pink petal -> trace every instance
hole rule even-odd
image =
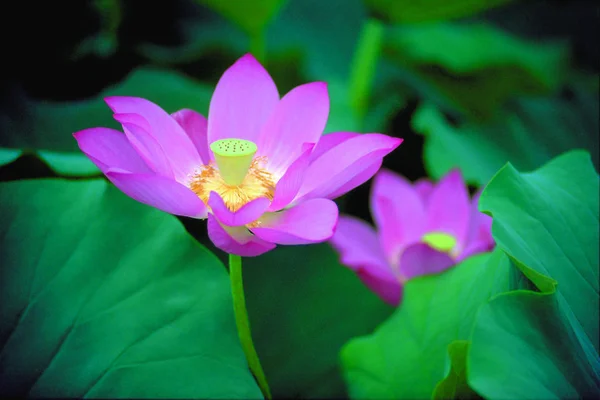
[[[211,192],[209,196],[208,204],[216,218],[223,224],[231,227],[242,226],[257,220],[267,209],[270,203],[269,199],[265,197],[258,198],[247,203],[238,210],[233,212],[228,209],[223,200],[216,192]]]
[[[430,196],[427,213],[428,213],[427,232],[443,232],[452,235],[456,238],[458,249],[464,248],[466,242],[469,226],[470,204],[468,191],[461,174],[459,170],[453,170],[443,177],[433,190]]]
[[[479,211],[478,206],[479,200],[482,190],[479,190],[473,197],[471,202],[469,224],[469,229],[467,239],[468,242],[475,241],[479,241],[488,242],[492,247],[495,243],[492,234],[492,217]]]
[[[268,73],[260,63],[250,54],[246,54],[238,60],[229,68],[225,72],[218,82],[210,103],[208,119],[208,144],[220,139],[235,138],[249,140],[257,143],[261,130],[278,103],[279,97],[276,86]]]
[[[311,163],[305,175],[303,184],[298,194],[297,199],[329,197],[334,193],[339,194],[342,187],[347,191],[352,189],[351,185],[346,185],[355,177],[381,159],[400,145],[403,140],[380,134],[363,134],[344,141],[329,150]]]
[[[148,123],[143,118],[136,114],[115,114],[114,116],[117,121],[121,123],[126,136],[133,147],[145,162],[156,174],[172,179],[175,179],[171,165],[162,148],[156,140],[148,131]]]
[[[304,151],[287,169],[281,179],[277,182],[273,200],[268,210],[269,211],[277,211],[282,209],[288,205],[293,200],[301,186],[307,168],[308,168],[311,156],[311,153],[314,147],[313,143],[306,143]]]
[[[360,135],[359,133],[351,132],[334,132],[321,136],[312,154],[311,161],[316,159],[334,147],[349,139]]]
[[[107,170],[106,175],[112,183],[127,195],[140,202],[172,214],[197,218],[205,218],[207,213],[206,207],[202,201],[197,197],[195,193],[185,186],[171,179],[155,175],[136,173],[132,174],[114,170]]]
[[[150,173],[150,170],[133,148],[123,133],[109,128],[90,128],[74,133],[74,136],[77,141],[79,147],[98,167],[104,174],[110,168],[119,168],[128,172],[145,173]]]
[[[360,219],[348,216],[340,216],[337,227],[333,236],[330,241],[331,246],[340,254],[340,262],[345,265],[356,271],[363,269],[369,271],[376,272],[380,275],[386,276],[390,279],[395,280],[393,273],[390,266],[387,262],[377,235],[373,227]]]
[[[191,140],[178,123],[167,113],[161,108],[155,104],[142,98],[113,96],[105,98],[105,101],[115,114],[137,114],[148,122],[148,126],[140,126],[144,129],[153,137],[162,149],[172,168],[176,180],[180,182],[187,182],[188,178],[188,174],[192,173],[194,169],[202,165],[202,161],[194,145]]]
[[[469,228],[467,236],[467,241],[464,249],[460,254],[457,261],[461,261],[470,256],[478,253],[490,251],[494,248],[495,242],[492,236],[491,228],[492,226],[492,218],[478,210],[478,204],[481,192],[480,189],[474,196],[471,202],[469,224]]]
[[[420,241],[424,231],[427,219],[422,201],[411,183],[399,175],[387,170],[381,170],[376,176],[373,183],[370,202],[373,218],[380,233],[383,248],[391,263],[396,263],[400,250],[408,244]]]
[[[207,135],[207,128],[208,122],[206,118],[198,112],[188,109],[183,109],[171,114],[171,115],[179,124],[192,141],[198,152],[202,161],[206,165],[212,160],[212,152],[209,151]]]
[[[434,184],[430,181],[427,179],[423,178],[418,180],[414,183],[414,185],[415,189],[423,201],[424,204],[427,205],[429,200],[429,197],[434,188]]]
[[[453,266],[455,262],[450,256],[445,253],[437,251],[424,243],[418,243],[405,248],[401,256],[399,266],[399,270],[403,278],[408,279],[423,275],[433,274],[441,272]]]
[[[338,211],[337,206],[333,201],[326,199],[313,199],[281,212],[265,214],[260,220],[260,227],[250,229],[253,233],[264,240],[269,242],[288,245],[297,244],[304,244],[320,242],[330,239],[333,234],[338,218]]]
[[[403,288],[401,283],[396,279],[391,279],[374,274],[367,270],[361,269],[356,273],[361,280],[370,290],[374,292],[385,302],[393,306],[398,306],[402,297]]]
[[[493,242],[491,243],[486,240],[476,240],[468,243],[466,247],[459,255],[456,259],[456,264],[472,256],[480,253],[492,251],[494,246]]]
[[[277,175],[281,175],[293,161],[299,157],[302,152],[302,144],[307,143],[317,143],[322,134],[327,121],[329,110],[329,99],[326,82],[315,82],[296,87],[284,96],[278,104],[263,129],[259,141],[259,155],[266,155],[269,160],[269,170]]]
[[[374,163],[370,165],[365,167],[362,171],[355,175],[349,180],[327,196],[329,198],[333,199],[338,197],[361,185],[367,181],[377,173],[381,167],[383,160],[382,158],[378,158]]]
[[[253,235],[244,227],[226,227],[220,224],[216,218],[209,213],[207,226],[209,237],[216,247],[228,253],[246,257],[252,257],[260,255],[269,251],[275,248],[275,244],[266,242]]]

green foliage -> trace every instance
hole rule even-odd
[[[102,58],[107,58],[114,55],[118,47],[118,30],[122,21],[122,11],[121,0],[94,0],[91,3],[101,21],[100,31],[94,35],[84,39],[75,50],[72,56],[73,61],[79,59],[90,54],[94,54]]]
[[[343,344],[353,337],[366,334],[389,316],[392,310],[364,286],[352,272],[338,263],[338,256],[327,244],[306,246],[281,246],[276,250],[259,257],[243,259],[247,303],[255,344],[274,397],[319,398],[345,398],[344,384],[338,369],[338,354]]]
[[[2,183],[0,193],[2,266],[0,284],[0,339],[3,345],[0,361],[0,385],[3,397],[70,397],[131,398],[152,397],[175,398],[256,398],[262,396],[249,371],[237,338],[226,270],[216,258],[192,240],[175,218],[137,203],[122,194],[104,181],[70,182],[54,180]]]
[[[520,173],[509,164],[494,177],[482,194],[480,207],[494,216],[493,234],[498,246],[494,253],[471,258],[442,274],[415,279],[406,283],[402,306],[370,336],[351,340],[342,351],[342,362],[352,398],[460,398],[480,395],[486,398],[579,398],[597,394],[600,390],[600,367],[598,359],[598,285],[598,234],[599,180],[587,154],[577,151],[565,154],[532,173]]]
[[[517,284],[518,274],[503,252],[497,251],[491,254],[480,255],[467,260],[443,274],[415,279],[406,283],[401,307],[371,335],[351,340],[344,348],[341,357],[351,398],[405,398],[409,399],[430,397],[439,381],[448,373],[445,369],[448,347],[459,341],[468,340],[478,307],[496,294],[509,290]]]
[[[87,100],[61,103],[25,100],[23,107],[26,111],[25,115],[16,114],[0,120],[0,131],[4,132],[0,139],[0,146],[5,154],[14,153],[18,149],[34,152],[59,174],[71,176],[85,176],[100,173],[86,156],[81,153],[72,134],[77,131],[87,128],[101,126],[120,129],[120,125],[112,119],[112,112],[103,101],[104,97],[117,95],[142,97],[159,104],[162,108],[171,113],[183,108],[191,108],[206,115],[212,92],[211,88],[175,72],[153,68],[139,68],[131,73],[126,79],[112,87],[108,88],[96,97]],[[11,158],[1,157],[0,163],[10,162]]]
[[[468,24],[448,23],[396,26],[388,32],[384,50],[398,69],[402,81],[412,87],[421,95],[432,99],[447,109],[479,118],[493,117],[495,111],[511,97],[524,94],[543,94],[555,89],[560,85],[566,57],[566,47],[557,43],[535,43],[525,41],[489,24],[475,23]]]
[[[466,374],[466,357],[470,344],[467,340],[452,341],[448,347],[448,352],[450,369],[447,368],[446,377],[438,383],[431,398],[438,399],[454,399],[481,398],[468,385]]]
[[[500,111],[499,115],[486,122],[466,121],[453,126],[433,104],[422,105],[413,116],[412,125],[414,130],[425,135],[424,160],[427,171],[434,179],[439,179],[454,167],[459,167],[467,181],[479,185],[485,185],[496,171],[507,162],[511,162],[517,168],[523,170],[531,170],[565,151],[577,148],[593,149],[594,161],[598,166],[598,96],[580,87],[573,87],[573,98],[569,100],[549,97],[523,98]]]
[[[599,179],[587,154],[578,151],[564,154],[531,174],[519,174],[510,164],[503,168],[488,185],[481,198],[480,208],[491,213],[494,218],[493,233],[498,245],[511,257],[543,294],[517,292],[497,298],[484,307],[474,330],[470,363],[471,369],[470,381],[475,389],[485,397],[496,398],[521,398],[525,396],[539,398],[584,398],[600,392],[599,327],[598,313],[599,303],[598,241],[599,197]],[[503,381],[510,381],[511,385],[503,385]]]
[[[245,31],[247,33],[251,35],[260,34],[265,28],[268,23],[275,15],[285,0],[256,0],[251,2],[244,0],[229,0],[225,1],[219,0],[197,0],[198,2],[207,6],[218,12]]]
[[[381,18],[392,22],[407,23],[450,19],[468,16],[487,9],[510,2],[512,0],[455,0],[451,1],[443,0],[364,0],[365,3],[374,14]]]

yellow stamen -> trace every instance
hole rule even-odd
[[[440,232],[432,232],[425,234],[422,238],[423,242],[427,244],[431,247],[437,250],[442,252],[449,253],[453,250],[457,243],[457,240],[453,236],[446,233]]]
[[[242,184],[252,162],[257,150],[256,144],[251,141],[239,139],[222,139],[214,142],[209,146],[214,154],[216,163],[219,169],[221,176],[226,184],[233,186],[237,186]]]
[[[260,197],[267,197],[270,201],[274,198],[275,182],[271,173],[265,169],[267,158],[263,156],[250,161],[251,163],[243,180],[240,185],[233,185],[226,182],[219,167],[212,163],[203,166],[192,178],[189,185],[190,189],[196,193],[204,203],[208,202],[209,195],[213,191],[220,195],[229,210],[234,211],[239,210],[242,206],[250,201]]]

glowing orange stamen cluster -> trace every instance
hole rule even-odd
[[[190,189],[195,192],[202,201],[207,204],[210,193],[214,191],[219,194],[230,211],[237,211],[245,204],[257,198],[266,197],[270,200],[274,198],[275,182],[272,174],[266,170],[265,166],[267,162],[267,158],[263,156],[254,158],[243,181],[240,185],[230,185],[225,182],[214,162],[204,165],[192,178],[189,185]]]

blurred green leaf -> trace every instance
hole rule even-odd
[[[93,53],[101,58],[107,58],[113,55],[116,51],[118,47],[118,30],[122,20],[121,0],[93,0],[91,3],[100,20],[100,31],[94,35],[84,39],[74,51],[71,58],[74,61]]]
[[[13,149],[8,149],[0,148],[0,166],[8,164],[12,162],[18,158],[23,153],[19,150]]]
[[[467,181],[479,185],[485,185],[498,169],[508,161],[514,164],[517,169],[532,170],[565,151],[576,148],[584,148],[594,154],[594,162],[598,166],[599,99],[596,95],[574,86],[572,99],[544,97],[534,98],[523,98],[503,110],[501,114],[486,122],[464,122],[455,126],[444,117],[440,110],[429,104],[420,107],[413,116],[412,125],[414,130],[425,135],[424,160],[428,174],[436,180],[453,168],[460,167]]]
[[[0,198],[2,264],[0,271],[0,340],[3,344],[0,360],[0,386],[3,397],[61,397],[140,398],[145,397],[182,398],[257,398],[262,396],[249,371],[237,337],[226,270],[218,259],[195,242],[175,218],[131,200],[103,180],[71,182],[56,179],[1,183]]]
[[[600,392],[598,373],[600,371],[597,358],[593,365],[587,362],[583,349],[577,346],[568,327],[557,317],[560,313],[556,297],[551,294],[542,294],[531,292],[512,292],[500,296],[482,307],[473,331],[471,351],[469,360],[470,384],[487,399],[515,399],[530,398],[541,399],[596,398]],[[590,307],[590,314],[596,313]]]
[[[574,151],[558,157],[533,173],[520,173],[510,164],[503,168],[488,185],[481,196],[480,208],[494,216],[493,232],[497,245],[509,255],[524,273],[544,294],[515,292],[500,296],[483,307],[474,328],[469,363],[469,383],[486,398],[595,398],[600,392],[599,325],[599,248],[599,179],[588,154],[581,151]]]
[[[480,398],[468,385],[466,374],[467,370],[466,363],[466,359],[469,346],[469,341],[465,340],[452,341],[448,346],[448,354],[447,373],[445,378],[436,385],[432,398],[435,399],[457,399]]]
[[[306,246],[282,246],[260,257],[243,259],[248,308],[256,347],[274,396],[282,398],[341,398],[346,397],[344,384],[339,369],[339,352],[343,344],[353,337],[366,334],[390,315],[392,308],[385,304],[362,284],[353,272],[339,264],[337,254],[326,244]]]
[[[172,71],[144,67],[135,70],[123,81],[107,89],[97,96],[87,100],[60,103],[25,99],[19,110],[11,115],[0,115],[0,147],[7,149],[21,149],[35,152],[59,174],[73,176],[92,175],[100,172],[79,150],[72,134],[77,131],[88,128],[101,126],[120,129],[120,125],[113,120],[111,111],[103,101],[104,97],[116,95],[142,97],[154,102],[170,113],[174,112],[182,108],[191,108],[206,115],[212,92],[212,88]]]
[[[454,0],[450,1],[444,0],[364,0],[365,3],[375,15],[385,20],[393,22],[406,23],[442,20],[463,17],[471,15],[499,5],[506,4],[512,0]]]
[[[567,53],[564,43],[530,43],[509,34],[488,24],[478,23],[468,24],[436,23],[393,27],[389,29],[384,49],[385,53],[397,67],[400,80],[417,90],[421,96],[431,99],[450,110],[480,118],[490,118],[495,111],[510,98],[520,94],[543,94],[555,89],[560,85]]]
[[[273,77],[282,95],[294,87],[308,81],[326,81],[329,85],[331,104],[330,120],[324,132],[341,131],[384,131],[391,116],[404,102],[404,93],[389,90],[389,72],[378,70],[371,106],[363,121],[351,109],[348,96],[349,67],[352,61],[357,40],[367,15],[361,0],[306,0],[286,2],[277,17],[267,29],[266,36],[268,54],[265,66]],[[201,73],[206,73],[205,60],[213,63],[216,53],[222,58],[229,58],[231,63],[249,49],[249,41],[240,32],[212,15],[206,15],[204,19],[185,20],[181,28],[185,43],[175,48],[146,43],[137,48],[142,55],[153,62],[168,65],[187,65],[189,69],[196,68],[196,63],[202,66]],[[223,71],[214,71],[213,79],[217,79]]]
[[[249,34],[252,35],[260,34],[265,28],[268,23],[275,15],[285,0],[256,0],[252,1],[242,0],[197,0],[198,2],[207,6],[218,12]]]
[[[504,254],[499,250],[492,253],[472,257],[444,273],[410,280],[405,286],[402,304],[392,316],[371,335],[351,340],[343,349],[341,354],[345,377],[352,398],[431,398],[439,381],[452,371],[445,370],[448,346],[457,341],[468,340],[478,308],[492,296],[516,287],[520,273],[512,265]]]

